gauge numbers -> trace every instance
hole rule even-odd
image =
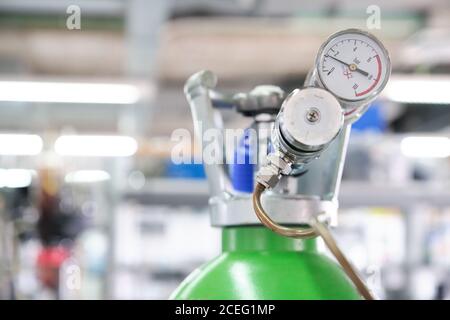
[[[358,30],[346,30],[333,35],[322,47],[318,56],[317,66],[320,79],[325,88],[330,91],[339,98],[349,101],[369,100],[379,93],[384,87],[388,79],[390,72],[390,64],[389,57],[386,50],[383,46],[376,38],[369,34]]]

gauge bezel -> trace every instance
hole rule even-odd
[[[341,101],[349,103],[353,103],[369,101],[373,100],[385,87],[390,77],[391,73],[391,63],[389,53],[380,40],[370,33],[359,29],[347,29],[335,33],[329,36],[325,42],[321,46],[316,57],[315,65],[316,71],[320,82],[323,87],[337,97]],[[385,56],[386,64],[386,69],[385,73],[384,78],[379,87],[373,90],[368,96],[361,98],[349,99],[342,97],[328,88],[322,78],[320,70],[321,63],[323,60],[325,52],[324,51],[328,44],[332,41],[337,37],[346,34],[359,34],[368,37],[378,45],[381,51],[380,54],[383,54]]]

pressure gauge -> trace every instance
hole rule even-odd
[[[361,105],[374,99],[381,91],[385,86],[389,78],[391,69],[389,56],[387,51],[378,39],[366,32],[355,29],[349,29],[333,34],[322,46],[319,51],[316,62],[316,68],[315,72],[320,82],[320,85],[335,95],[342,102],[342,106],[348,111],[355,108],[355,105]]]

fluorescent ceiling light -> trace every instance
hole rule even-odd
[[[136,140],[131,137],[125,136],[108,136],[86,135],[65,135],[59,137],[56,141],[54,147],[56,153],[65,156],[72,156],[115,157],[124,157],[133,155],[137,150],[138,146]]]
[[[39,154],[42,150],[43,146],[43,141],[41,137],[37,135],[27,134],[0,134],[0,155],[35,155]]]
[[[401,150],[403,154],[408,157],[429,158],[445,158],[450,156],[450,139],[447,137],[405,137],[401,142]]]
[[[69,173],[65,176],[65,182],[70,183],[92,183],[97,182],[106,181],[110,179],[110,176],[108,172],[101,170],[81,170]]]
[[[32,181],[33,171],[25,169],[0,169],[0,188],[6,187],[7,188],[21,188],[26,187],[30,185]]]
[[[79,103],[128,104],[135,104],[140,98],[140,91],[135,85],[127,84],[101,83],[81,83],[47,82],[23,81],[0,81],[0,101],[37,102]]]
[[[383,93],[383,96],[393,101],[404,103],[444,104],[450,103],[450,77],[440,76],[402,76],[394,76],[388,83]]]

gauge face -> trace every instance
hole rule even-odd
[[[386,50],[383,46],[376,38],[369,34],[358,30],[347,30],[335,34],[329,38],[327,42],[323,45],[319,52],[317,64],[317,71],[323,86],[339,98],[349,101],[369,100],[379,93],[384,87],[390,74],[390,64],[389,57]]]

